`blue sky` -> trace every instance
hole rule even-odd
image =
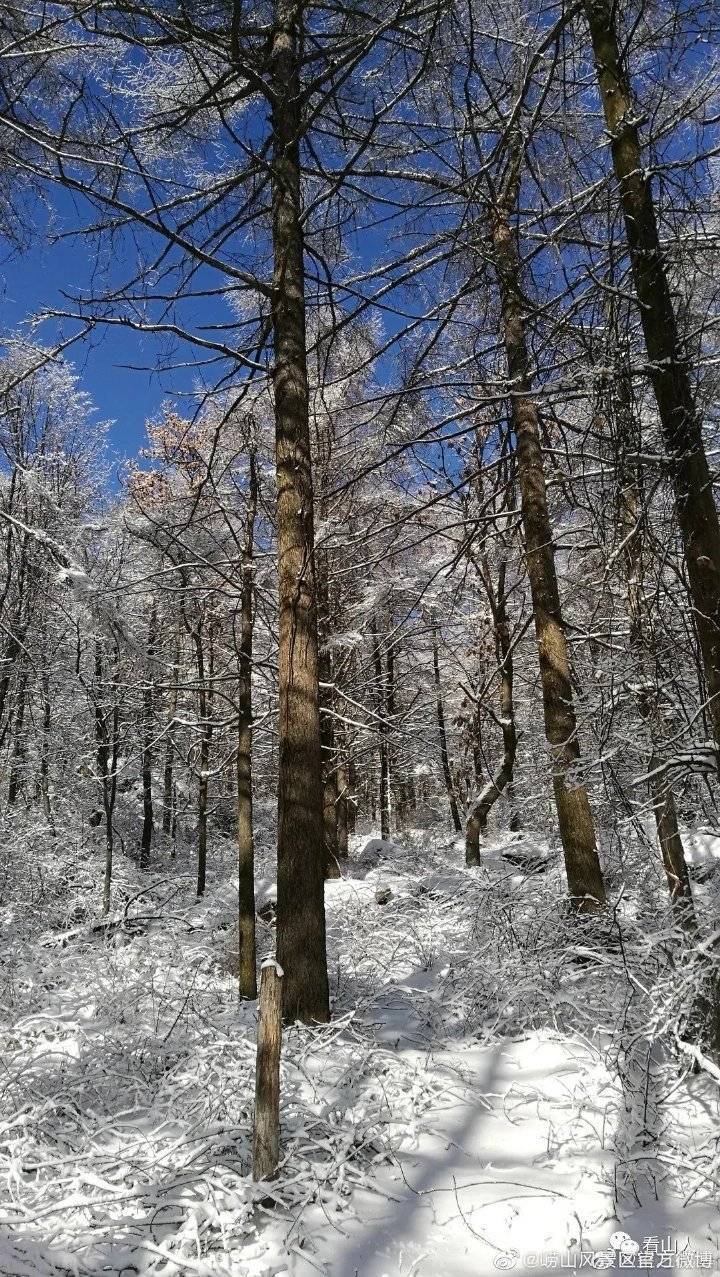
[[[97,328],[93,334],[70,347],[67,358],[75,367],[82,388],[89,393],[96,407],[98,420],[111,420],[110,447],[120,458],[135,455],[145,440],[145,419],[156,414],[164,400],[175,390],[188,391],[191,384],[191,373],[159,374],[138,367],[152,368],[157,361],[158,343],[151,337],[126,330]],[[0,261],[0,306],[2,332],[32,335],[27,322],[45,308],[60,309],[69,306],[62,292],[87,290],[96,266],[93,242],[89,234],[47,241],[50,219],[37,203],[33,211],[38,220],[28,250],[12,253],[5,245]],[[78,212],[71,198],[61,193],[52,205],[52,230],[58,235],[78,225]],[[46,346],[79,327],[70,321],[48,321],[35,331],[34,338]]]

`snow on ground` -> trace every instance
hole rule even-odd
[[[97,916],[77,907],[46,932],[10,903],[3,908],[2,1099],[0,1103],[0,1273],[9,1277],[199,1274],[203,1277],[384,1277],[462,1277],[511,1269],[522,1274],[602,1254],[597,1266],[627,1269],[609,1238],[687,1242],[684,1271],[707,1271],[703,1256],[716,1250],[717,1101],[705,1078],[682,1079],[635,1029],[618,1051],[618,1024],[630,1025],[634,994],[622,992],[623,949],[608,943],[598,967],[587,965],[588,943],[559,945],[558,869],[530,876],[503,858],[504,845],[488,849],[483,871],[466,871],[459,847],[418,833],[401,846],[359,840],[346,878],[326,885],[333,1023],[315,1031],[295,1026],[285,1035],[281,1085],[283,1167],[274,1184],[252,1186],[249,1176],[256,1009],[237,1002],[229,961],[234,904],[232,876],[219,869],[202,904],[193,900],[191,876],[177,879],[175,868],[150,876],[150,889],[126,906],[130,926],[97,931]],[[128,898],[148,883],[137,875],[124,886]],[[271,926],[261,927],[261,953],[272,947]],[[658,1104],[658,1088],[674,1092],[670,1104]],[[263,880],[262,899],[272,898],[272,884]],[[378,904],[378,888],[391,891],[386,903]]]

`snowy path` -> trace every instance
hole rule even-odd
[[[522,1252],[564,1250],[594,1234],[610,1215],[609,1193],[598,1181],[591,1161],[602,1158],[596,1125],[602,1126],[602,1110],[590,1114],[577,1100],[576,1089],[581,1080],[582,1058],[571,1059],[566,1045],[533,1039],[510,1046],[440,1053],[429,1060],[409,1051],[406,1061],[445,1085],[442,1103],[425,1112],[412,1148],[400,1154],[394,1167],[384,1168],[373,1192],[356,1193],[353,1205],[358,1220],[345,1229],[346,1239],[327,1240],[326,1269],[339,1277],[421,1277],[465,1277],[492,1270],[498,1257],[514,1248]],[[573,1129],[581,1145],[567,1149]]]
[[[398,1153],[393,1165],[380,1167],[372,1187],[355,1191],[349,1210],[331,1224],[319,1211],[315,1229],[304,1220],[313,1255],[308,1261],[296,1253],[291,1271],[301,1277],[319,1270],[337,1277],[472,1277],[502,1268],[504,1254],[567,1250],[591,1237],[593,1242],[614,1229],[608,1176],[599,1173],[613,1162],[606,1146],[604,1089],[611,1085],[600,1063],[582,1046],[538,1035],[485,1048],[470,1040],[423,1046],[422,1012],[442,999],[442,969],[408,976],[375,1002],[362,1027],[379,1045],[402,1061],[409,1090],[434,1097],[430,1105],[419,1105],[415,1131]],[[345,896],[359,893],[357,884],[345,884],[335,891]]]
[[[289,1270],[297,1277],[321,1272],[333,1277],[475,1277],[505,1270],[527,1273],[580,1265],[579,1252],[603,1253],[596,1266],[627,1273],[627,1260],[614,1251],[609,1238],[625,1233],[642,1247],[645,1237],[673,1238],[681,1249],[717,1260],[718,1214],[706,1206],[683,1209],[682,1202],[650,1199],[619,1220],[615,1212],[616,1151],[613,1146],[618,1116],[618,1087],[597,1053],[581,1042],[547,1031],[481,1047],[472,1035],[443,1041],[439,1031],[453,994],[447,988],[448,965],[432,965],[390,983],[362,1020],[363,1031],[404,1065],[407,1089],[419,1098],[414,1132],[403,1140],[392,1164],[379,1167],[371,1185],[354,1191],[351,1202],[334,1219],[324,1212],[309,1212],[304,1222],[310,1256],[295,1252]],[[407,879],[371,871],[364,882],[335,884],[328,894],[329,917],[341,902],[344,919],[353,898],[359,914],[367,915],[376,882],[390,883],[395,894],[414,893]],[[688,1262],[683,1271],[708,1271],[703,1257],[695,1268]],[[645,1253],[645,1270],[663,1266]],[[440,876],[435,884],[453,887]]]
[[[0,1277],[314,1277],[477,1277],[512,1267],[521,1274],[559,1266],[564,1254],[603,1249],[619,1226],[640,1242],[647,1235],[688,1237],[696,1250],[707,1251],[719,1223],[702,1177],[691,1183],[688,1210],[678,1200],[654,1201],[654,1156],[643,1155],[648,1191],[614,1217],[622,1095],[599,1052],[559,1026],[545,995],[574,1011],[584,994],[585,968],[553,967],[553,942],[530,950],[507,939],[521,923],[547,936],[542,897],[530,900],[523,882],[468,874],[452,846],[395,849],[386,861],[327,887],[329,968],[336,1015],[322,1030],[293,1028],[285,1035],[281,1082],[283,1167],[271,1190],[251,1183],[249,1170],[256,1008],[239,1004],[226,959],[236,900],[231,866],[199,904],[188,890],[173,896],[173,911],[141,932],[107,943],[87,924],[11,940],[2,953],[8,999],[0,1046],[5,1080],[0,1096]],[[378,885],[392,891],[387,904],[375,899]],[[548,878],[536,890],[556,898]],[[629,1144],[623,1166],[637,1155]]]

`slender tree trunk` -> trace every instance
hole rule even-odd
[[[113,860],[113,836],[112,813],[110,802],[110,745],[107,727],[107,715],[102,703],[103,693],[103,675],[102,649],[100,638],[95,638],[94,661],[95,689],[94,697],[96,750],[98,774],[101,781],[106,843],[102,901],[103,914],[108,914],[110,907]]]
[[[571,900],[584,912],[595,911],[605,903],[605,890],[596,843],[594,825],[587,794],[576,775],[580,754],[567,645],[564,631],[547,500],[538,408],[532,392],[524,319],[526,303],[522,293],[520,258],[511,219],[517,213],[520,185],[521,147],[517,139],[511,149],[509,173],[496,209],[492,230],[511,397],[510,406],[515,439],[517,475],[520,487],[523,532],[537,640],[546,733],[552,756],[554,796]]]
[[[399,780],[401,751],[398,743],[396,694],[397,680],[397,661],[399,654],[399,644],[394,641],[388,644],[386,659],[386,714],[388,722],[388,791],[389,807],[396,829],[401,818],[402,788]]]
[[[517,734],[513,696],[514,665],[506,598],[506,564],[502,563],[499,570],[497,590],[495,590],[487,561],[482,561],[481,572],[494,622],[500,678],[500,717],[503,742],[503,755],[500,765],[491,780],[484,788],[469,815],[466,832],[466,865],[480,864],[479,849],[480,837],[485,832],[490,811],[505,790],[511,791],[517,748]]]
[[[13,743],[8,792],[8,805],[13,806],[16,802],[22,788],[26,753],[24,734],[24,723],[26,706],[28,674],[24,669],[20,675],[15,713],[13,725]]]
[[[180,660],[180,627],[178,623],[173,663],[171,673],[171,682],[168,710],[168,725],[165,746],[165,757],[163,775],[163,811],[162,826],[163,834],[170,836],[172,831],[173,789],[173,779],[175,744],[175,737],[174,720],[177,712],[178,698],[178,687]]]
[[[249,486],[243,566],[241,605],[241,630],[239,651],[238,700],[239,717],[237,767],[238,863],[238,976],[240,998],[251,999],[257,998],[255,913],[254,848],[252,777],[252,677],[254,613],[253,604],[253,575],[254,527],[257,504],[257,475],[255,450],[251,447],[249,455]]]
[[[206,883],[207,853],[207,820],[210,753],[212,734],[212,724],[211,715],[214,654],[212,625],[208,625],[209,656],[206,682],[205,656],[203,645],[203,623],[201,619],[194,630],[198,679],[198,705],[201,735],[200,742],[198,788],[198,849],[197,872],[197,897],[204,895]]]
[[[337,825],[338,855],[341,860],[349,858],[349,802],[348,798],[349,786],[347,762],[343,758],[339,765],[338,776]]]
[[[348,735],[345,723],[340,723],[338,727],[338,774],[337,825],[338,855],[341,860],[349,858],[350,811],[351,798],[350,793],[350,775],[348,753]]]
[[[642,447],[641,429],[633,408],[629,368],[620,368],[614,382],[615,400],[617,467],[619,486],[619,524],[623,553],[627,608],[630,624],[630,645],[641,684],[636,700],[639,713],[648,730],[651,742],[651,756],[649,762],[649,788],[660,850],[674,912],[682,925],[694,932],[696,924],[691,888],[677,816],[674,794],[662,765],[661,751],[662,729],[656,689],[649,688],[647,647],[643,597],[643,549],[640,523],[641,497],[637,469],[639,462],[630,460],[632,455],[638,456]]]
[[[339,864],[340,851],[339,840],[339,824],[338,811],[339,793],[338,774],[336,765],[332,763],[332,769],[328,772],[324,784],[324,821],[326,860],[326,879],[337,879],[342,876]],[[334,749],[334,742],[331,737],[328,747]]]
[[[629,76],[621,58],[615,23],[615,7],[610,0],[585,0],[585,10],[590,30],[601,100],[610,138],[614,170],[618,182],[635,289],[650,367],[649,373],[662,426],[679,527],[683,543],[690,598],[702,656],[715,744],[720,749],[720,528],[700,422],[694,401],[688,360],[680,337],[659,236],[649,172],[642,156],[637,117]]]
[[[376,704],[379,721],[379,795],[381,839],[389,839],[391,831],[390,784],[387,712],[382,654],[378,634],[377,625],[373,631],[373,654],[376,688]]]
[[[436,710],[440,747],[441,761],[444,780],[454,830],[457,834],[463,829],[453,784],[449,758],[440,672],[437,630],[433,627],[432,635],[433,651],[433,667],[435,688]]]
[[[314,522],[305,321],[305,294],[299,141],[302,131],[298,43],[301,37],[302,7],[298,0],[276,0],[269,63],[272,98],[272,233],[274,260],[272,312],[275,363],[273,376],[276,430],[278,572],[279,584],[279,734],[277,954],[284,971],[283,1000],[285,1019],[326,1022],[329,1018],[324,896],[324,814],[321,763],[318,673],[317,604],[314,559]]]
[[[140,868],[146,870],[149,866],[154,823],[152,784],[152,771],[153,763],[152,742],[154,722],[154,699],[153,664],[155,653],[157,618],[156,604],[153,602],[150,615],[147,648],[147,671],[143,697],[143,740],[142,763],[143,823],[140,853]]]
[[[49,771],[50,745],[52,722],[49,680],[47,670],[43,670],[41,678],[42,702],[43,709],[39,775],[39,784],[40,796],[44,815],[50,830],[54,833],[55,829],[50,796]]]
[[[328,880],[340,878],[338,832],[338,793],[337,756],[333,715],[333,664],[329,647],[330,627],[329,570],[327,551],[323,550],[317,556],[317,578],[319,621],[320,734],[323,769],[324,831],[325,856],[326,860],[325,875]]]
[[[347,769],[349,794],[347,801],[347,811],[348,835],[354,835],[356,831],[358,803],[357,792],[357,771],[354,758],[351,755],[348,759]]]

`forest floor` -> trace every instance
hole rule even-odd
[[[282,1169],[273,1187],[252,1185],[249,1174],[256,1007],[238,1004],[232,970],[234,899],[231,847],[219,848],[205,900],[195,901],[189,863],[180,860],[142,878],[133,865],[118,866],[114,927],[98,927],[94,866],[87,862],[85,895],[65,890],[61,861],[41,888],[55,903],[49,910],[14,901],[7,886],[1,913],[4,1004],[0,1043],[0,1274],[4,1277],[45,1277],[150,1274],[156,1277],[312,1277],[469,1277],[498,1271],[680,1269],[694,1273],[720,1267],[717,1193],[718,1088],[705,1074],[688,1075],[641,1029],[635,978],[627,980],[629,944],[598,945],[596,932],[568,940],[559,904],[559,866],[530,875],[502,854],[523,854],[532,839],[487,848],[482,871],[465,870],[460,844],[418,831],[398,846],[357,838],[346,877],[326,889],[333,1022],[317,1030],[294,1027],[284,1036],[282,1072]],[[260,953],[272,949],[272,926],[261,926]],[[272,883],[263,881],[258,903],[272,895]],[[391,889],[386,904],[375,899],[378,887]]]

